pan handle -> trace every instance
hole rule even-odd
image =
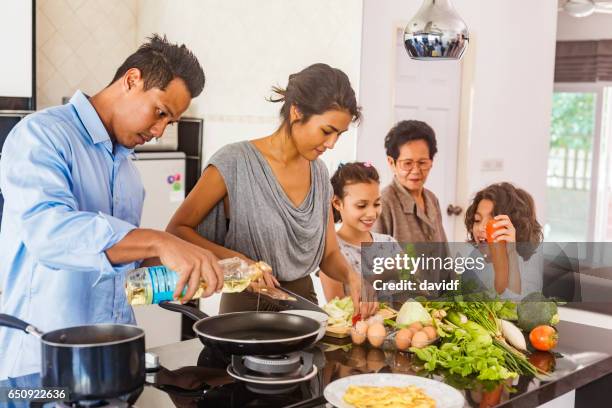
[[[40,338],[44,334],[37,329],[37,328],[22,320],[10,315],[6,314],[0,314],[0,326],[17,329],[34,335]]]
[[[158,304],[164,309],[181,313],[195,321],[205,318],[210,317],[198,308],[192,306],[175,303],[167,301],[163,301]]]
[[[205,384],[195,389],[185,389],[174,385],[168,384],[154,384],[146,383],[160,390],[165,392],[171,396],[183,397],[190,398],[195,398],[202,397],[207,391],[211,389],[210,385]]]

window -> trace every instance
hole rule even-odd
[[[600,83],[560,84],[554,87],[553,103],[547,181],[547,223],[545,227],[545,240],[552,242],[568,242],[607,241],[612,240],[612,175],[609,156],[606,151],[610,119],[609,110],[610,88]]]

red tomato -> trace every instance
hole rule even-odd
[[[541,351],[548,351],[556,347],[558,338],[556,330],[552,327],[547,325],[543,325],[535,327],[530,333],[529,338],[531,343],[534,348]]]
[[[487,222],[486,227],[486,239],[488,243],[493,243],[494,241],[493,233],[499,229],[501,229],[501,226],[500,228],[496,228],[493,226],[496,221],[497,220],[492,219]]]

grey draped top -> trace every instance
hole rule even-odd
[[[318,159],[310,163],[311,183],[309,191],[303,202],[297,208],[289,198],[276,178],[268,162],[258,149],[249,140],[224,146],[212,156],[207,166],[215,166],[224,180],[228,194],[230,214],[225,214],[223,200],[216,205],[198,227],[198,233],[207,239],[225,247],[241,253],[254,260],[263,260],[271,266],[278,281],[292,281],[306,276],[317,269],[323,257],[325,245],[326,230],[333,192],[325,164]]]

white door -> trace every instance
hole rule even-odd
[[[403,44],[403,30],[397,29],[395,54],[396,58],[393,107],[395,123],[404,120],[419,120],[428,123],[435,131],[438,149],[432,169],[424,187],[435,193],[439,200],[443,216],[443,222],[447,237],[452,241],[454,236],[454,219],[446,213],[449,205],[455,206],[457,177],[457,171],[461,78],[461,63],[457,61],[416,61],[408,57]],[[464,216],[463,211],[459,216]]]

